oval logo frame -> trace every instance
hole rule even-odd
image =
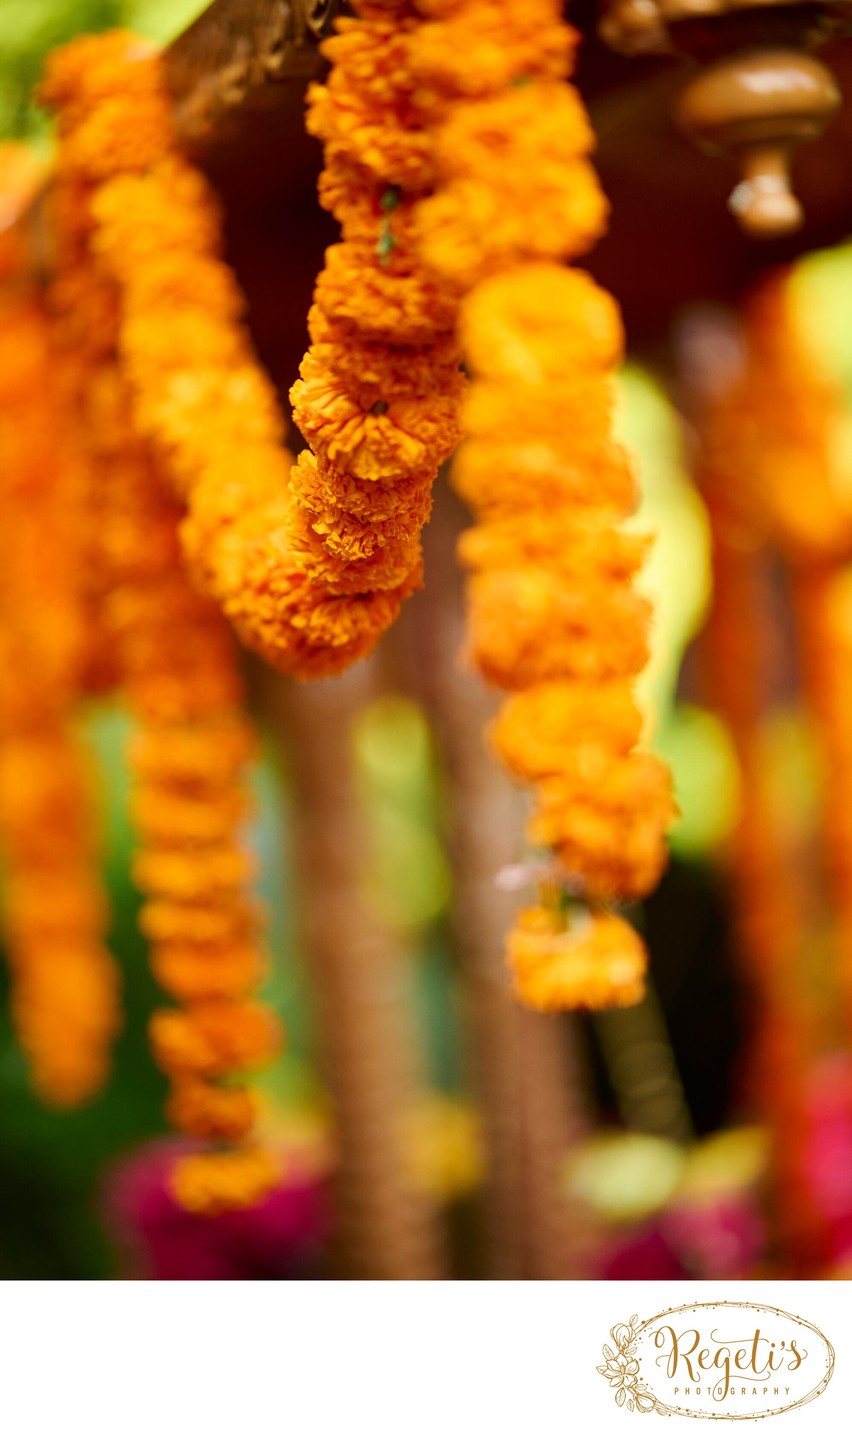
[[[609,1381],[617,1405],[633,1412],[681,1416],[719,1421],[755,1420],[780,1414],[811,1402],[825,1391],[834,1372],[835,1352],[831,1343],[813,1322],[770,1305],[751,1301],[718,1300],[681,1304],[639,1322],[638,1314],[610,1329],[611,1344],[603,1344],[604,1361],[596,1370]]]

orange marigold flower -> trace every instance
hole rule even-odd
[[[220,208],[204,176],[171,152],[152,172],[142,175],[131,174],[117,176],[99,187],[91,199],[91,216],[98,224],[91,236],[92,251],[109,257],[110,268],[124,280],[145,282],[142,264],[169,257],[174,264],[182,260],[188,270],[195,260],[215,264],[220,244],[221,218]],[[233,274],[229,272],[231,285],[235,285]]]
[[[261,1148],[244,1148],[233,1152],[217,1152],[193,1154],[179,1160],[172,1174],[171,1187],[178,1204],[189,1212],[211,1215],[234,1209],[251,1207],[262,1200],[281,1180],[281,1162]]]
[[[635,477],[624,449],[610,440],[590,462],[571,454],[571,430],[558,437],[530,438],[512,443],[483,437],[464,441],[453,459],[452,486],[473,509],[485,517],[509,517],[529,509],[533,501],[543,512],[568,506],[610,505],[624,515],[635,509],[637,494]]]
[[[150,371],[160,368],[170,376],[184,371],[204,377],[239,364],[243,357],[240,339],[214,315],[207,315],[195,310],[177,308],[164,332],[160,316],[150,311],[137,313],[131,310],[124,323],[122,339],[127,375],[131,382],[146,381]]]
[[[221,791],[221,786],[239,776],[256,751],[256,737],[248,723],[234,715],[222,715],[201,725],[189,724],[177,731],[172,725],[162,730],[150,727],[132,736],[128,749],[128,757],[137,779],[144,777],[162,783],[171,782],[181,791]],[[244,810],[239,807],[236,822],[241,820]]]
[[[481,377],[530,384],[562,379],[571,369],[585,375],[596,370],[609,373],[622,356],[624,340],[620,311],[614,299],[581,270],[545,263],[528,265],[487,278],[465,300],[460,310],[459,334],[470,364]]]
[[[48,108],[62,110],[70,120],[76,120],[80,112],[84,113],[118,94],[123,94],[132,101],[162,90],[159,73],[150,63],[155,57],[155,48],[131,32],[118,29],[104,34],[82,36],[49,53],[38,91],[39,102]]]
[[[318,198],[321,206],[331,212],[340,225],[343,240],[357,244],[369,250],[380,264],[387,268],[392,256],[395,270],[409,274],[416,268],[414,220],[417,196],[382,182],[365,186],[363,171],[340,155],[328,159],[318,181]]]
[[[451,389],[421,397],[397,396],[389,389],[384,397],[379,397],[372,386],[353,387],[334,373],[313,350],[309,350],[300,367],[301,378],[291,389],[294,421],[314,450],[334,467],[361,479],[390,481],[416,474],[434,473],[441,462],[450,454],[460,438],[458,403],[464,385],[460,373]]]
[[[165,898],[191,902],[230,893],[239,893],[255,876],[257,863],[253,856],[231,845],[212,848],[188,850],[174,849],[159,850],[150,848],[135,857],[132,866],[132,876],[139,889]]]
[[[250,1132],[256,1119],[257,1102],[247,1089],[240,1087],[222,1087],[193,1080],[177,1082],[167,1105],[167,1114],[173,1124],[183,1132],[197,1138],[237,1143]]]
[[[428,269],[461,297],[458,328],[473,381],[464,416],[469,437],[456,460],[455,484],[480,521],[459,542],[462,562],[475,573],[469,585],[471,654],[486,679],[517,693],[494,726],[494,745],[517,775],[540,781],[533,837],[552,849],[574,887],[595,894],[644,891],[659,870],[672,799],[652,783],[654,761],[633,752],[641,726],[630,684],[647,659],[649,607],[633,586],[648,543],[618,526],[635,505],[635,484],[625,453],[613,438],[613,368],[622,354],[623,336],[617,306],[586,276],[559,266],[589,246],[603,231],[608,207],[587,156],[594,139],[578,92],[564,85],[574,41],[555,0],[519,0],[419,0],[420,13],[436,17],[411,37],[411,58],[420,83],[415,96],[434,134],[438,186],[413,211],[417,245]],[[634,965],[620,989],[620,1002],[634,1002],[641,994],[641,968]],[[341,173],[338,201],[349,225],[365,227],[345,193],[346,177]],[[576,952],[573,970],[559,970],[564,985],[583,968]],[[534,990],[543,1008],[554,1003]],[[639,942],[625,929],[634,953]]]
[[[147,844],[178,842],[188,845],[226,843],[232,836],[235,828],[245,820],[250,808],[249,795],[237,792],[220,795],[206,793],[187,797],[149,781],[130,796],[130,817],[139,838]]]
[[[409,52],[412,69],[417,81],[416,98],[421,110],[443,112],[448,99],[476,99],[528,78],[563,78],[569,73],[578,39],[577,32],[564,24],[551,0],[504,0],[498,8],[487,0],[462,5],[444,0],[419,0],[418,8],[423,14],[436,16],[433,23],[423,25],[412,38]]]
[[[376,267],[374,254],[368,249],[348,243],[331,246],[326,252],[324,269],[318,278],[315,293],[316,303],[332,321],[353,325],[367,338],[387,340],[395,344],[424,345],[452,329],[455,306],[452,298],[435,282],[425,276],[399,275],[390,266],[386,271]]]
[[[183,1003],[242,997],[258,986],[264,975],[264,964],[257,944],[223,945],[160,944],[151,953],[151,964],[154,977],[167,993]]]
[[[159,96],[140,98],[134,110],[134,124],[131,129],[122,123],[127,111],[127,103],[124,97],[106,99],[66,136],[63,146],[63,165],[72,176],[76,171],[88,181],[97,184],[117,175],[145,171],[167,155],[172,137],[172,124],[166,107]]]
[[[361,533],[373,535],[377,545],[391,538],[409,539],[417,534],[428,517],[431,509],[431,476],[413,475],[392,484],[384,485],[342,472],[305,450],[301,452],[290,474],[290,493],[294,502],[310,516],[311,523],[318,533],[333,534],[338,527],[345,528],[348,520],[364,521]]]
[[[242,1001],[211,1001],[194,1005],[191,1011],[161,1010],[152,1016],[150,1027],[151,1044],[158,1064],[167,1074],[212,1077],[264,1063],[274,1056],[280,1044],[279,1026],[270,1011],[262,1005]]]
[[[604,684],[561,681],[538,685],[511,696],[503,705],[491,728],[491,741],[498,755],[512,772],[525,779],[536,779],[561,773],[567,754],[605,743],[612,753],[626,755],[638,742],[642,728],[642,717],[627,680],[615,680]]]
[[[567,920],[555,909],[532,907],[520,911],[507,941],[507,954],[517,996],[527,1005],[544,1012],[583,1009],[596,1010],[634,1005],[644,997],[647,958],[643,943],[631,926],[618,916],[604,912],[578,912]]]
[[[578,580],[573,584],[541,567],[488,571],[474,575],[469,585],[471,646],[474,659],[488,680],[511,690],[555,679],[570,678],[602,681],[637,674],[647,661],[650,605],[627,584],[614,585],[609,579],[593,587]]]
[[[317,533],[302,513],[293,523],[291,542],[300,565],[308,574],[312,582],[331,594],[350,595],[354,592],[366,594],[378,591],[395,591],[411,580],[415,588],[419,584],[421,561],[419,533],[411,537],[374,543],[365,527],[352,520],[343,530],[337,529],[332,535]]]
[[[230,904],[220,908],[205,904],[194,904],[164,899],[145,903],[140,912],[140,929],[153,943],[232,943],[241,941],[254,930],[258,917],[257,908],[246,904],[236,909]]]
[[[452,334],[439,335],[433,342],[421,346],[393,345],[365,338],[350,326],[334,322],[315,304],[309,312],[308,321],[313,354],[324,367],[349,384],[356,393],[370,394],[371,402],[388,397],[424,398],[448,387],[458,396],[463,392],[464,378],[460,369],[462,355],[457,342]]]
[[[615,394],[611,378],[594,373],[573,374],[569,371],[560,380],[534,385],[510,384],[503,380],[478,379],[468,392],[464,413],[466,431],[472,437],[515,444],[531,435],[552,445],[558,454],[574,464],[587,463],[594,465],[611,443]]]
[[[642,896],[655,886],[668,860],[664,833],[676,815],[668,770],[656,757],[645,753],[615,754],[603,743],[589,743],[566,755],[558,774],[543,779],[536,788],[536,807],[527,829],[531,843],[552,849],[571,878],[581,884],[584,892],[599,898]]]
[[[433,170],[432,156],[421,130],[388,120],[387,114],[374,108],[351,91],[344,101],[337,99],[325,86],[312,86],[309,92],[308,131],[324,140],[327,154],[332,159],[342,157],[362,167],[374,182],[422,190],[429,185]]]
[[[614,527],[612,512],[591,510],[585,512],[566,508],[542,512],[537,510],[491,521],[464,532],[458,542],[459,557],[465,566],[476,571],[508,569],[529,565],[546,565],[552,573],[598,585],[607,579],[618,581],[632,578],[644,562],[650,543],[648,536]]]
[[[226,609],[239,635],[245,632],[246,641],[273,665],[297,673],[303,679],[337,674],[372,651],[377,641],[395,619],[405,598],[421,585],[420,569],[413,573],[395,590],[333,595],[314,584],[306,574],[277,560],[274,533],[264,542],[248,546],[240,567],[241,580],[238,591],[226,601]],[[288,557],[293,555],[290,535],[282,531],[280,543]]]
[[[549,189],[540,191],[532,174],[527,185],[503,189],[488,177],[457,179],[418,204],[415,219],[420,251],[428,267],[458,291],[467,290],[487,276],[528,259],[555,260],[576,256],[588,250],[604,231],[608,208],[592,165],[577,159],[568,168],[558,170]]]
[[[107,898],[87,870],[77,846],[61,866],[50,872],[47,867],[25,862],[13,865],[5,886],[3,906],[4,924],[15,944],[35,947],[41,941],[53,946],[70,941],[70,936],[88,934],[95,937],[95,953],[99,955],[108,912]],[[49,878],[51,901],[48,906],[44,901],[45,885]]]
[[[432,180],[431,148],[412,103],[413,80],[408,62],[408,39],[417,22],[412,20],[342,19],[337,34],[322,44],[323,52],[333,66],[326,84],[309,87],[307,129],[324,140],[326,157],[332,160],[340,153],[360,166],[378,180],[412,189],[425,189]]]
[[[574,161],[589,154],[594,146],[594,133],[584,106],[576,89],[557,80],[514,86],[479,100],[476,104],[458,105],[449,110],[445,122],[437,129],[435,151],[443,182],[466,178],[481,178],[491,173],[495,189],[507,193],[540,185],[545,194],[553,187],[561,189]]]
[[[17,975],[11,998],[11,1013],[31,1070],[33,1086],[45,1104],[58,1109],[74,1108],[91,1099],[102,1087],[109,1072],[109,1043],[120,1028],[119,982],[114,963],[108,952],[84,940],[84,945],[75,944],[73,932],[31,937],[36,941],[12,953]]]

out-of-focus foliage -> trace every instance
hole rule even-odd
[[[45,118],[32,103],[32,92],[40,74],[44,59],[49,50],[78,34],[125,26],[158,41],[169,41],[204,8],[204,0],[0,0],[0,135],[42,139],[48,134]]]
[[[611,1222],[620,1222],[642,1218],[661,1209],[674,1193],[682,1177],[686,1163],[686,1149],[668,1139],[654,1135],[615,1131],[600,1133],[587,1141],[571,1161],[566,1174],[566,1186],[571,1196],[581,1199],[596,1212]]]
[[[804,258],[796,268],[793,283],[794,299],[798,307],[798,317],[822,362],[828,365],[844,384],[849,402],[849,424],[848,441],[852,449],[852,283],[852,241],[829,250],[819,251]],[[852,485],[852,462],[845,467]]]
[[[677,703],[666,714],[653,746],[664,756],[672,771],[680,814],[670,837],[671,848],[680,855],[698,857],[714,850],[731,832],[739,811],[740,794],[739,773],[731,739],[723,722],[714,714],[693,704]]]
[[[644,370],[629,364],[620,375],[620,410],[617,423],[618,432],[638,461],[642,501],[634,522],[635,528],[655,538],[641,577],[642,588],[654,605],[652,658],[640,680],[640,692],[654,720],[670,706],[676,688],[683,650],[704,617],[710,593],[710,549],[708,524],[704,505],[683,469],[681,434],[678,419],[659,384]]]
[[[445,924],[453,884],[441,834],[440,765],[425,716],[415,702],[402,696],[386,695],[367,705],[356,721],[353,742],[356,776],[367,825],[369,849],[365,869],[366,897],[378,919],[418,957],[416,1005],[426,1043],[429,1077],[440,1089],[453,1088],[459,1083],[459,1039],[453,995],[454,980]]]
[[[420,709],[410,700],[389,695],[370,704],[359,717],[354,737],[356,764],[367,809],[372,841],[370,897],[381,918],[394,929],[408,933],[439,917],[448,905],[451,883],[447,862],[436,833],[437,815],[434,756],[428,726]]]
[[[672,768],[681,815],[670,836],[673,850],[686,856],[702,855],[715,846],[730,830],[737,812],[737,767],[725,726],[704,710],[677,702],[677,687],[684,651],[704,620],[711,592],[710,539],[706,513],[701,499],[684,470],[679,420],[658,383],[637,366],[627,366],[621,374],[619,431],[638,461],[642,500],[635,527],[654,536],[653,546],[640,583],[654,605],[651,661],[640,681],[640,694],[646,708],[652,745]]]

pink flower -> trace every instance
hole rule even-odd
[[[169,1280],[318,1278],[324,1276],[325,1246],[329,1225],[328,1180],[294,1158],[288,1160],[285,1181],[254,1208],[209,1217],[191,1214],[180,1208],[169,1192],[168,1179],[176,1159],[194,1148],[183,1139],[156,1140],[135,1152],[114,1171],[105,1187],[104,1206],[107,1225],[120,1248],[124,1277]]]

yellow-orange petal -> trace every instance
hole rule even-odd
[[[615,680],[603,684],[562,681],[539,685],[511,696],[505,702],[491,728],[491,741],[500,758],[515,775],[529,780],[560,773],[568,760],[590,743],[604,746],[615,755],[625,755],[638,743],[642,727],[642,717],[634,699],[629,681]]]
[[[634,929],[617,915],[600,912],[575,913],[567,922],[555,911],[538,906],[521,910],[507,939],[507,955],[516,995],[524,1004],[543,1012],[583,1009],[596,1010],[634,1005],[644,998],[647,957],[644,945]]]
[[[212,1216],[218,1213],[251,1207],[260,1202],[275,1188],[282,1178],[282,1166],[280,1160],[265,1150],[258,1148],[247,1148],[229,1152],[217,1152],[193,1154],[179,1160],[171,1176],[171,1189],[179,1206],[190,1212]]]

